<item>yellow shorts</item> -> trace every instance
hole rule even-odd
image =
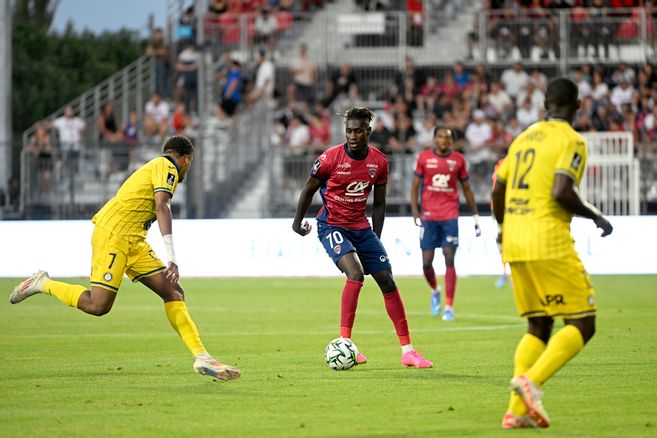
[[[594,315],[597,308],[595,304],[595,293],[591,285],[590,278],[578,256],[573,250],[572,254],[562,258],[538,261],[516,262],[510,262],[514,295],[516,306],[522,317],[538,317],[545,316],[572,319],[581,318]]]
[[[92,236],[92,270],[90,280],[91,285],[118,292],[124,273],[134,282],[162,271],[167,267],[157,256],[148,243],[144,241],[131,243],[116,235],[109,232],[103,228],[96,226]]]

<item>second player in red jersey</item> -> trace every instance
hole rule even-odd
[[[402,349],[401,364],[407,367],[427,368],[433,365],[412,347],[404,306],[392,273],[388,256],[380,240],[385,217],[386,201],[386,187],[388,176],[388,163],[384,154],[368,145],[371,130],[370,123],[375,116],[368,108],[351,108],[344,113],[346,143],[330,148],[315,161],[309,177],[300,195],[292,229],[303,237],[312,230],[308,221],[302,222],[316,191],[320,191],[323,204],[317,218],[318,238],[335,264],[347,277],[342,293],[341,306],[340,337],[351,338],[359,296],[366,274],[370,274],[376,281],[383,295],[386,310],[395,328]],[[368,222],[366,214],[366,201],[372,191],[373,201],[372,226]],[[356,362],[363,365],[368,359],[359,351]]]
[[[431,304],[431,311],[434,316],[440,315],[441,291],[436,279],[433,263],[435,248],[442,247],[446,267],[445,276],[446,299],[443,320],[450,321],[454,319],[453,305],[456,282],[456,273],[454,265],[455,252],[458,245],[458,231],[459,199],[457,181],[461,184],[464,194],[474,218],[476,236],[480,235],[477,208],[468,178],[467,164],[463,155],[451,149],[453,135],[450,129],[439,126],[434,132],[434,148],[422,152],[418,158],[411,190],[411,207],[415,223],[421,227],[420,245],[422,250],[424,276],[432,289]],[[421,186],[421,214],[418,208],[418,194]]]

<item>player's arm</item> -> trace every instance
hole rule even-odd
[[[173,243],[172,232],[172,214],[170,205],[172,194],[166,191],[159,191],[154,193],[154,198],[156,206],[156,216],[159,228],[164,241],[167,254],[168,263],[165,272],[166,278],[173,283],[178,281],[179,275]]]
[[[387,189],[385,184],[383,185],[376,185],[374,188],[373,203],[372,224],[373,230],[380,240],[382,231],[385,218],[386,206],[386,195]]]
[[[491,199],[493,211],[494,216],[498,224],[498,243],[502,243],[502,225],[504,220],[505,206],[505,197],[506,187],[506,183],[498,178],[495,182],[491,195]]]
[[[613,229],[611,225],[602,215],[599,210],[581,199],[574,185],[574,181],[570,176],[563,173],[556,173],[552,189],[552,195],[559,204],[566,210],[574,214],[594,220],[593,221],[597,227],[603,230],[601,237],[609,235]]]
[[[467,202],[473,217],[476,237],[478,237],[481,235],[481,231],[479,223],[479,216],[477,207],[471,186],[468,180],[461,180],[461,185]]]
[[[311,226],[307,220],[302,225],[302,221],[312,201],[314,194],[318,191],[321,186],[321,182],[313,176],[309,177],[304,186],[299,197],[295,216],[293,221],[292,228],[295,232],[303,236],[307,235],[311,230]]]
[[[419,200],[419,191],[422,180],[418,175],[414,175],[412,182],[411,192],[410,196],[411,200],[411,208],[414,221],[416,226],[422,226],[420,212],[418,208]]]

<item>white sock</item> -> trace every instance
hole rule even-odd
[[[403,345],[401,346],[402,352],[402,354],[405,354],[413,350],[412,344],[406,344],[408,345]]]
[[[198,359],[209,361],[213,361],[214,359],[210,354],[206,352],[207,353],[196,355],[195,357]]]

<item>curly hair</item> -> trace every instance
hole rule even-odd
[[[167,153],[172,152],[176,153],[181,156],[186,156],[184,155],[192,156],[194,153],[194,145],[188,137],[181,135],[176,135],[169,138],[165,143],[163,147],[163,153]]]
[[[342,114],[345,124],[347,120],[352,119],[362,120],[366,121],[369,126],[372,120],[376,117],[374,113],[369,109],[364,107],[353,107],[347,110]]]

